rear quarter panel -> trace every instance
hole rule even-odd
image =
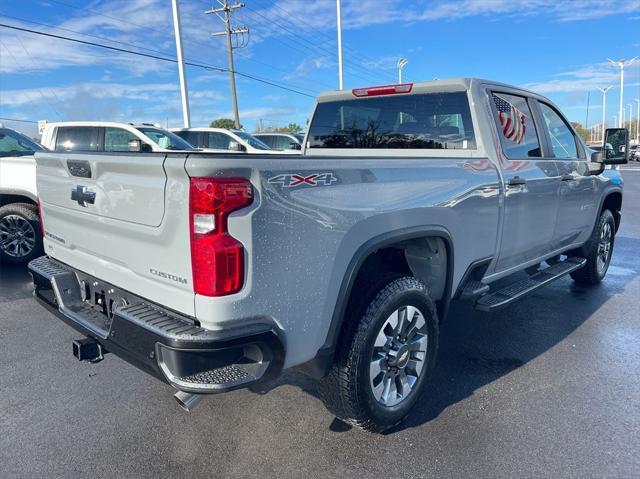
[[[494,254],[498,224],[500,187],[498,174],[492,163],[485,158],[346,158],[244,157],[241,167],[233,165],[232,159],[190,155],[185,163],[189,176],[232,176],[250,177],[256,191],[254,204],[248,209],[236,212],[229,219],[229,231],[243,243],[247,251],[245,287],[237,294],[221,298],[195,297],[195,313],[203,326],[216,329],[249,318],[269,317],[282,330],[287,348],[286,367],[294,366],[312,358],[325,341],[340,289],[349,264],[358,250],[372,238],[412,228],[438,228],[454,239],[453,291],[471,262]],[[327,173],[337,180],[313,186],[304,182],[294,186],[287,186],[274,180],[286,175],[308,176]]]

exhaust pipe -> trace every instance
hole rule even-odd
[[[175,400],[177,401],[181,408],[188,412],[192,411],[196,406],[205,396],[201,394],[195,394],[182,391],[178,391],[174,396]]]

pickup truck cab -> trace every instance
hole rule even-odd
[[[43,150],[42,146],[18,131],[0,126],[0,261],[8,263],[26,263],[42,254],[42,237],[37,208],[36,173],[35,152]]]
[[[146,123],[138,124],[111,122],[56,122],[46,124],[42,139],[43,146],[52,151],[79,152],[111,152],[115,153],[124,152],[166,152],[180,150],[194,150],[193,146],[168,131],[155,125]]]
[[[192,128],[170,129],[174,133],[205,152],[220,153],[239,153],[262,154],[273,154],[290,153],[271,149],[268,145],[248,133],[241,130],[237,130],[220,128],[203,128]]]
[[[204,152],[149,153],[145,155],[45,152],[36,154],[47,255],[29,263],[38,301],[85,336],[73,343],[76,358],[97,362],[110,351],[176,388],[176,400],[188,410],[205,396],[265,381],[294,366],[319,379],[322,400],[337,417],[368,430],[381,432],[402,420],[421,397],[435,364],[439,328],[453,300],[466,300],[488,314],[565,275],[583,284],[596,284],[605,278],[621,218],[622,180],[618,171],[604,166],[627,162],[628,132],[622,129],[606,130],[604,152],[590,154],[555,104],[533,92],[486,80],[457,79],[329,92],[318,97],[302,156],[212,154]]]

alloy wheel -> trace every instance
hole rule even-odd
[[[375,341],[370,364],[370,385],[374,397],[381,405],[389,407],[399,404],[409,396],[424,369],[427,358],[428,337],[426,324],[423,314],[415,307],[406,305],[396,309],[385,321],[379,331]]]

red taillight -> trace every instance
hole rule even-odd
[[[41,229],[42,236],[44,239],[45,235],[45,230],[41,207],[40,201],[38,196],[37,201],[37,208],[40,225]]]
[[[409,93],[412,91],[413,83],[403,83],[405,84],[388,85],[353,89],[352,94],[357,97],[378,96],[383,95],[396,94]]]
[[[242,288],[244,276],[244,250],[242,244],[229,234],[227,228],[227,218],[230,213],[251,204],[253,200],[252,189],[249,180],[236,178],[190,178],[190,216],[191,250],[194,288],[195,293],[207,296],[220,296],[235,293]]]

